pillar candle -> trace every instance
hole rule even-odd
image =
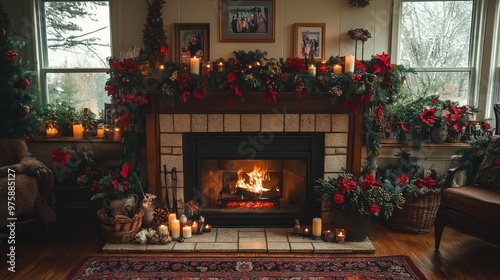
[[[121,141],[121,135],[120,128],[116,127],[118,128],[114,128],[113,140],[116,141]]]
[[[197,233],[198,231],[198,223],[197,221],[193,221],[191,228],[192,228],[192,233]]]
[[[316,68],[315,66],[311,64],[308,68],[308,73],[312,75],[313,76],[317,75],[316,74]]]
[[[98,128],[97,131],[97,138],[104,138],[104,128]]]
[[[342,66],[338,64],[336,65],[334,65],[333,70],[335,71],[332,71],[336,74],[341,74],[342,72]]]
[[[315,237],[321,237],[322,223],[322,222],[321,218],[315,217],[317,218],[313,218],[312,223],[312,235]]]
[[[195,56],[196,57],[191,58],[190,61],[190,71],[192,74],[196,74],[199,75],[200,59]]]
[[[192,236],[192,227],[188,225],[185,225],[183,228],[183,238],[191,238]]]
[[[354,72],[355,64],[355,57],[352,55],[347,55],[349,56],[345,56],[345,72]]]
[[[74,124],[73,127],[73,137],[78,140],[83,138],[83,126],[80,124]]]
[[[171,231],[172,229],[172,224],[173,222],[176,218],[176,214],[174,213],[170,213],[168,216],[169,227]]]
[[[167,225],[163,225],[163,224],[158,227],[158,235],[161,237],[169,234],[168,233],[169,227]]]
[[[174,219],[172,223],[172,239],[174,239],[174,240],[179,238],[181,233],[180,230],[180,221],[178,219]]]

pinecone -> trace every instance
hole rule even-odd
[[[168,211],[164,208],[157,208],[155,209],[154,218],[154,224],[157,226],[161,224],[169,222],[168,221]]]

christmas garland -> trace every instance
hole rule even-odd
[[[369,5],[372,0],[349,0],[351,7],[354,7],[363,8]]]

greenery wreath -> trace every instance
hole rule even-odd
[[[372,0],[349,0],[351,7],[354,7],[363,8],[369,5]]]

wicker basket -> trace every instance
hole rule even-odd
[[[406,197],[406,201],[402,207],[402,209],[394,209],[393,214],[388,218],[387,222],[390,227],[399,230],[415,233],[426,233],[430,231],[434,225],[434,221],[439,207],[441,194],[437,193],[429,192],[425,194],[417,197],[413,195]]]
[[[144,215],[144,212],[142,208],[138,210],[136,214],[132,218],[122,215],[117,215],[113,218],[109,218],[105,215],[107,208],[102,208],[97,213],[98,219],[100,224],[102,233],[106,240],[111,243],[128,243],[132,241],[137,233],[140,231],[142,224],[142,219]]]

